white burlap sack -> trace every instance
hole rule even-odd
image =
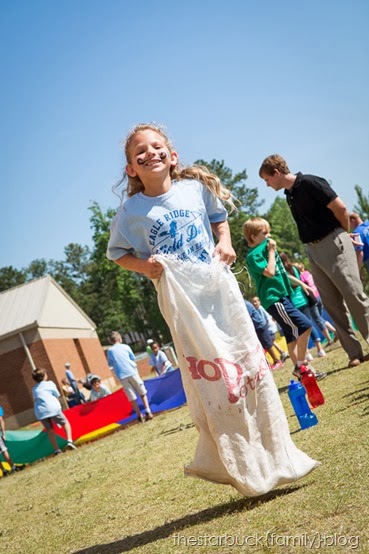
[[[297,448],[291,439],[287,421],[276,386],[235,278],[228,267],[214,259],[211,265],[177,261],[174,257],[158,255],[154,257],[166,268],[156,284],[160,309],[171,331],[177,354],[184,387],[191,415],[200,435],[193,462],[185,468],[185,473],[220,483],[232,485],[244,496],[255,496],[264,494],[278,485],[294,481],[304,476],[319,464]]]

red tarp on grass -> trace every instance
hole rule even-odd
[[[108,396],[99,400],[79,405],[69,409],[63,412],[71,425],[73,434],[73,439],[76,440],[82,436],[101,428],[117,422],[130,416],[132,411],[132,407],[125,394],[122,388]],[[64,428],[58,428],[54,425],[55,432],[60,436],[65,437],[65,433]]]
[[[108,396],[99,400],[89,403],[78,405],[63,412],[67,418],[72,426],[73,438],[75,440],[82,436],[109,425],[113,423],[124,424],[137,419],[136,415],[133,411],[124,391],[121,389]],[[180,370],[176,369],[159,377],[148,379],[144,381],[147,391],[147,396],[153,413],[161,412],[179,407],[185,404],[186,400],[181,377]],[[55,431],[60,437],[65,437],[65,433],[63,428],[59,429],[54,426]],[[138,404],[141,410],[144,408],[140,397],[138,397]]]

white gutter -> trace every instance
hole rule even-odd
[[[19,336],[21,340],[23,347],[27,356],[29,362],[31,366],[32,370],[35,370],[36,368],[31,354],[23,335],[20,331],[19,334]]]

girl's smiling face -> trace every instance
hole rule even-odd
[[[129,149],[129,159],[126,168],[127,174],[131,177],[139,177],[144,183],[145,177],[156,173],[169,172],[171,167],[177,164],[178,158],[176,151],[170,151],[163,137],[157,132],[148,129],[139,132],[132,138]]]
[[[154,354],[156,355],[158,353],[159,349],[159,345],[157,343],[153,343],[151,347]]]

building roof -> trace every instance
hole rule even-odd
[[[96,326],[77,304],[51,276],[48,275],[7,290],[0,293],[0,339],[4,338],[33,327],[84,329],[91,329],[95,330]]]

